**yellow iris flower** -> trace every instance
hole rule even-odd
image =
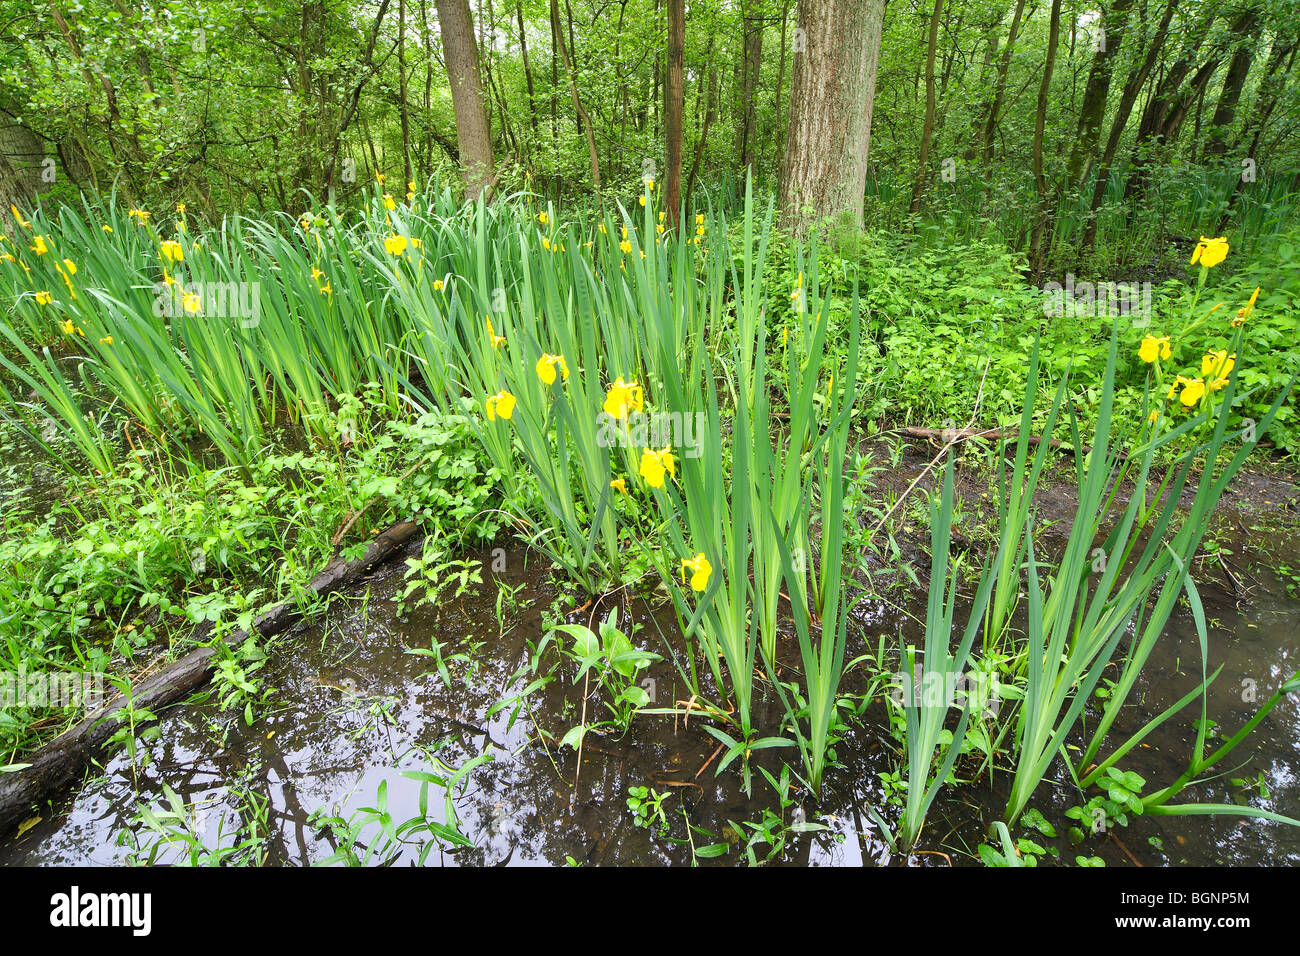
[[[675,477],[675,459],[669,446],[659,451],[651,449],[643,449],[639,465],[639,474],[652,487],[660,488],[664,487],[665,475]]]
[[[1192,265],[1199,263],[1205,269],[1211,268],[1221,263],[1226,257],[1229,247],[1226,237],[1209,238],[1202,236],[1195,248],[1191,260]]]
[[[1206,386],[1204,380],[1198,379],[1187,380],[1181,393],[1179,399],[1184,406],[1189,408],[1196,404],[1206,394]]]
[[[1229,356],[1225,349],[1215,352],[1207,353],[1202,360],[1202,376],[1206,378],[1226,378],[1235,366],[1235,355]]]
[[[536,373],[544,385],[552,385],[556,379],[556,369],[558,365],[564,381],[569,377],[569,369],[563,356],[544,353],[535,366]]]
[[[643,389],[635,382],[626,382],[620,377],[609,387],[603,409],[605,413],[619,419],[626,419],[631,411],[641,412],[644,406],[643,397]]]
[[[1170,337],[1155,337],[1148,335],[1143,340],[1139,349],[1139,357],[1144,362],[1150,363],[1155,362],[1158,358],[1162,360],[1168,360],[1171,355]]]
[[[690,579],[690,585],[696,592],[702,592],[707,589],[708,581],[712,571],[712,567],[703,553],[698,553],[693,559],[681,559],[680,563],[683,583],[686,583],[688,570],[692,572]]]
[[[493,421],[498,417],[507,420],[511,418],[516,401],[515,397],[508,392],[503,390],[486,400],[486,413],[489,421]]]

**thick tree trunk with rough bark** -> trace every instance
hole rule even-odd
[[[809,223],[803,211],[811,206],[815,217],[833,217],[857,228],[862,226],[872,111],[883,21],[884,0],[799,0],[797,41],[795,45],[790,116],[781,178],[780,205],[796,230],[804,231]]]
[[[437,0],[436,4],[445,59],[451,88],[461,163],[467,199],[476,199],[490,187],[495,177],[495,167],[488,119],[483,94],[472,16],[467,0]]]
[[[0,229],[11,235],[15,225],[9,211],[11,204],[22,210],[29,210],[40,187],[41,163],[45,155],[41,139],[31,130],[0,112],[0,224]]]

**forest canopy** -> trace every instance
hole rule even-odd
[[[150,2],[0,2],[0,200],[22,206],[111,190],[135,205],[183,203],[210,219],[232,211],[302,210],[316,202],[357,203],[378,174],[403,183],[453,178],[470,148],[498,194],[527,189],[558,201],[583,202],[598,194],[633,201],[642,179],[668,176],[671,126],[678,117],[683,195],[703,186],[735,191],[748,175],[774,194],[820,155],[838,168],[862,163],[867,219],[881,226],[934,222],[949,232],[994,230],[1042,268],[1049,259],[1100,250],[1104,263],[1150,251],[1174,234],[1209,231],[1244,204],[1255,210],[1295,188],[1298,149],[1296,59],[1300,9],[1287,0],[1210,3],[1193,0],[974,0],[967,2],[792,0],[484,0],[379,0],[375,2]],[[813,90],[841,89],[840,130],[817,131],[816,106],[799,98],[803,67]],[[457,73],[471,76],[485,129],[456,114]],[[671,16],[682,6],[679,106],[675,110]],[[854,48],[851,69],[821,56],[827,48]]]

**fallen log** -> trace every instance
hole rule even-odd
[[[19,771],[0,775],[0,837],[6,834],[28,815],[33,805],[70,785],[117,731],[121,720],[114,717],[126,706],[126,699],[118,695],[21,762],[28,764]],[[215,670],[218,646],[211,644],[199,648],[153,674],[132,689],[131,707],[155,712],[182,699],[209,680]],[[395,524],[371,540],[363,556],[349,562],[337,557],[309,582],[309,590],[319,597],[348,586],[395,554],[418,532],[417,523],[405,521]],[[265,639],[284,632],[303,617],[297,604],[289,600],[271,607],[253,621],[250,631]],[[251,633],[241,629],[224,639],[227,646],[239,646]],[[206,631],[199,632],[199,639],[206,637]]]
[[[1018,434],[1016,429],[975,429],[906,427],[900,430],[910,437],[924,438],[936,442],[950,444],[970,439],[1014,439]],[[1079,453],[1072,444],[1055,439],[1048,441],[1049,447],[1072,454]],[[1038,445],[1044,440],[1039,436],[1029,436],[1028,443]],[[1085,445],[1080,451],[1084,455],[1090,454],[1091,448]]]

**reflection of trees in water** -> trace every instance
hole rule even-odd
[[[387,599],[402,582],[399,574],[373,584],[364,619],[335,616],[277,644],[265,672],[267,685],[278,691],[250,728],[239,714],[221,714],[210,701],[163,715],[157,738],[143,745],[151,759],[140,769],[138,794],[125,755],[114,756],[101,783],[80,799],[95,815],[67,832],[82,851],[111,843],[99,834],[131,828],[139,803],[161,804],[164,782],[192,807],[202,807],[210,841],[223,813],[227,840],[232,839],[248,792],[268,801],[267,863],[300,866],[327,857],[337,848],[336,836],[312,821],[318,810],[348,820],[362,807],[374,807],[379,783],[387,780],[388,806],[397,825],[418,814],[420,781],[401,776],[404,769],[440,772],[431,754],[454,770],[489,748],[496,759],[472,771],[454,798],[456,816],[473,847],[429,854],[429,864],[489,866],[539,862],[563,866],[569,856],[582,865],[686,865],[691,859],[686,829],[681,811],[714,836],[695,835],[696,846],[723,841],[723,827],[761,818],[764,807],[779,813],[776,797],[756,770],[761,765],[779,777],[781,755],[771,750],[754,755],[754,797],[741,793],[742,776],[732,767],[715,777],[716,758],[700,773],[717,746],[700,724],[661,716],[639,716],[624,739],[590,731],[575,786],[576,753],[556,750],[554,744],[579,718],[582,692],[568,663],[559,664],[552,682],[531,695],[512,726],[509,706],[491,717],[490,738],[469,728],[488,724],[487,711],[502,698],[521,691],[533,675],[516,676],[542,634],[542,613],[555,595],[548,577],[525,569],[523,557],[516,555],[501,583],[524,587],[519,599],[535,602],[498,636],[494,587],[434,614],[425,608],[398,622]],[[680,643],[670,609],[635,600],[626,606],[626,620],[637,644],[663,654],[663,639]],[[667,839],[635,826],[626,801],[634,785],[666,792]],[[443,685],[433,659],[407,653],[407,648],[429,648],[437,640],[449,656],[482,641],[471,666],[453,664],[451,688]],[[823,837],[802,836],[787,843],[786,863],[834,862],[838,850]],[[654,665],[660,707],[687,696],[670,660]],[[430,784],[427,818],[445,824],[444,793]],[[779,703],[758,701],[756,718],[775,727],[782,713]],[[587,721],[604,718],[603,691],[592,682]],[[401,847],[397,864],[415,863],[419,846]],[[359,838],[365,844],[380,836],[373,824]],[[711,863],[735,864],[742,860],[735,851]],[[538,725],[550,736],[539,741]]]

